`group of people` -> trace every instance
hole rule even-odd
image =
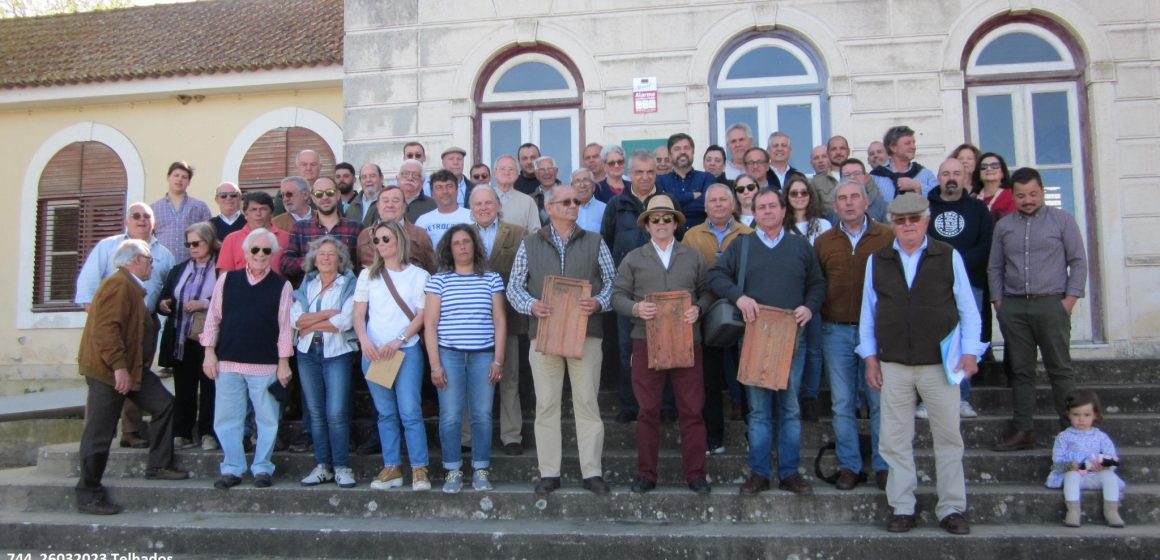
[[[1001,155],[962,145],[933,172],[915,162],[915,132],[904,126],[890,128],[867,165],[855,158],[841,135],[814,149],[812,178],[791,167],[789,135],[774,132],[765,148],[755,147],[747,125],[728,128],[727,149],[712,145],[703,154],[704,171],[693,169],[694,141],[677,133],[653,153],[589,143],[569,183],[558,181],[555,160],[532,144],[464,172],[466,151],[452,146],[440,154],[443,168],[424,178],[425,148],[409,142],[394,182],[386,186],[378,164],[362,165],[356,192],[354,166],[338,163],[334,177],[320,177],[320,156],[307,149],[296,156],[297,175],[281,180],[279,204],[268,194],[223,183],[217,188],[218,217],[186,192],[194,170],[180,161],[169,168],[169,192],[153,205],[133,203],[126,214],[126,233],[99,242],[79,275],[77,300],[89,311],[79,362],[90,388],[77,507],[90,513],[117,513],[99,483],[123,401],[151,411],[149,478],[185,478],[172,464],[174,446],[223,450],[218,489],[242,483],[248,443],[255,448],[249,469],[258,488],[273,484],[272,456],[288,387],[299,386],[316,466],[300,483],[357,485],[350,463],[350,394],[363,373],[376,409],[383,468],[370,484],[376,490],[400,487],[409,465],[412,490],[431,490],[427,438],[423,423],[423,385],[436,387],[444,493],[458,493],[465,483],[464,452],[470,446],[472,488],[489,491],[494,392],[499,387],[500,443],[507,454],[522,454],[519,356],[520,338],[533,338],[527,355],[535,397],[536,494],[547,495],[561,486],[561,412],[566,374],[571,390],[583,487],[600,496],[609,493],[602,466],[604,428],[598,403],[605,334],[616,339],[620,423],[636,421],[637,475],[630,489],[641,494],[657,487],[661,417],[679,421],[683,476],[692,492],[709,493],[705,456],[724,452],[724,390],[747,422],[749,475],[739,493],[752,496],[772,487],[807,495],[813,488],[800,473],[801,416],[812,416],[823,370],[829,383],[839,463],[838,489],[854,489],[865,477],[855,416],[863,401],[869,410],[873,448],[870,471],[895,512],[886,528],[905,532],[915,525],[914,417],[929,417],[936,453],[940,525],[953,535],[969,533],[959,421],[975,414],[968,401],[970,379],[987,348],[982,315],[988,300],[999,314],[1015,386],[1014,432],[996,450],[1030,447],[1036,349],[1042,349],[1062,422],[1068,419],[1074,382],[1068,354],[1071,309],[1085,288],[1086,261],[1076,222],[1066,212],[1045,205],[1043,178],[1029,167],[1010,174]],[[800,330],[785,391],[736,384],[738,345],[702,346],[701,317],[717,299],[726,299],[751,323],[763,305],[791,311]],[[544,285],[550,275],[585,281],[590,291],[577,305],[589,318],[578,358],[544,354],[535,348],[538,323],[562,311],[545,302]],[[690,304],[679,317],[693,328],[693,360],[690,366],[654,370],[646,334],[658,311],[650,294],[688,292]],[[160,360],[175,367],[175,399],[150,370],[159,323],[155,312],[166,316]],[[950,368],[965,380],[949,384],[944,338],[956,341]],[[124,422],[121,444],[132,447],[135,424]]]

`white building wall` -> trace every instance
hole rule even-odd
[[[584,82],[582,143],[665,137],[676,132],[689,132],[703,148],[710,140],[710,94],[707,82],[711,66],[731,39],[751,31],[782,29],[797,33],[814,47],[826,67],[829,133],[847,135],[857,156],[890,125],[907,124],[918,132],[919,162],[932,167],[967,136],[963,75],[960,60],[968,38],[987,20],[1003,14],[1040,13],[1068,29],[1084,51],[1087,121],[1085,144],[1092,179],[1089,217],[1095,236],[1099,294],[1091,294],[1100,339],[1077,350],[1084,356],[1160,356],[1160,272],[1160,144],[1160,3],[1153,0],[1104,0],[1097,5],[1086,0],[876,0],[718,1],[506,0],[500,3],[471,0],[347,0],[344,104],[345,152],[352,162],[376,161],[391,175],[400,162],[405,141],[423,141],[430,155],[454,144],[474,153],[474,93],[486,62],[514,46],[549,45],[571,58]],[[660,85],[658,113],[639,115],[632,112],[632,77],[656,76]]]

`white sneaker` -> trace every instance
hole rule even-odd
[[[352,488],[356,486],[356,481],[351,468],[347,467],[340,467],[335,469],[334,478],[338,486],[342,488]]]
[[[969,402],[965,401],[960,401],[960,418],[976,418],[978,415],[977,411],[975,410]]]
[[[482,492],[487,491],[491,491],[494,489],[489,480],[489,471],[485,469],[475,469],[473,472],[472,485],[474,490]]]
[[[301,486],[313,486],[334,480],[334,475],[329,466],[325,465],[319,464],[303,479],[301,481]]]
[[[219,444],[215,438],[211,435],[206,435],[201,437],[201,449],[208,451],[219,450]]]
[[[929,413],[925,403],[921,403],[917,405],[915,412],[915,418],[922,419],[929,419]]]
[[[457,494],[461,491],[463,483],[462,478],[463,478],[461,470],[457,469],[448,472],[442,490],[443,493],[453,494]]]

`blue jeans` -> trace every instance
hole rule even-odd
[[[820,314],[815,314],[807,324],[802,335],[805,339],[806,351],[801,390],[801,398],[816,399],[820,390],[823,363],[822,340],[821,327],[822,323]]]
[[[421,347],[417,344],[399,349],[404,357],[392,389],[369,381],[367,384],[378,414],[377,425],[382,448],[383,466],[401,466],[400,418],[402,423],[402,432],[405,436],[410,467],[426,467],[429,461],[427,436],[423,421],[421,406],[421,386],[423,381],[424,359]],[[370,362],[363,358],[362,367],[364,374],[369,370]]]
[[[313,344],[308,352],[297,351],[300,383],[304,397],[312,438],[316,463],[340,467],[349,467],[351,372],[353,352],[327,358],[323,357],[322,344]]]
[[[872,455],[872,467],[874,471],[888,470],[888,466],[878,451],[880,420],[880,392],[864,388],[858,380],[864,380],[865,370],[864,361],[853,351],[860,341],[858,326],[826,322],[821,325],[822,343],[826,373],[831,391],[833,418],[832,422],[836,440],[836,451],[840,467],[849,469],[858,474],[863,468],[863,460],[860,450],[856,414],[859,392],[864,390],[870,413]]]
[[[490,365],[494,359],[494,351],[468,352],[439,347],[440,361],[445,373],[446,387],[438,392],[440,412],[439,423],[440,440],[443,465],[446,470],[457,470],[463,466],[460,435],[465,403],[470,399],[470,422],[472,434],[472,469],[489,469],[493,424],[492,415],[494,387],[488,380]]]
[[[221,473],[241,477],[246,469],[246,456],[243,446],[244,426],[248,402],[252,403],[257,431],[257,439],[251,471],[255,475],[262,473],[273,474],[274,466],[271,460],[281,412],[280,404],[268,391],[269,386],[277,381],[275,374],[257,376],[221,371],[216,380],[214,431],[217,433],[224,456],[220,468]]]
[[[800,411],[798,398],[805,360],[805,337],[799,335],[794,352],[791,370],[786,390],[776,392],[758,387],[746,386],[749,407],[748,420],[748,434],[749,442],[748,465],[753,473],[772,479],[771,455],[773,442],[773,409],[775,402],[777,407],[777,434],[778,478],[784,479],[797,473],[800,462],[801,432]]]

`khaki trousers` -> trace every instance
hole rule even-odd
[[[584,344],[583,358],[578,359],[544,355],[536,351],[534,338],[529,353],[536,398],[535,434],[539,468],[541,477],[559,477],[561,464],[561,406],[565,369],[570,377],[582,477],[587,478],[603,475],[601,459],[604,440],[604,427],[597,398],[602,357],[601,338],[587,337]]]
[[[523,420],[519,388],[519,372],[518,337],[514,335],[509,335],[506,341],[504,372],[503,376],[498,384],[499,402],[500,437],[501,445],[506,445],[510,443],[522,443],[522,430]],[[470,446],[472,436],[470,422],[470,403],[467,403],[461,431],[461,441],[463,446]]]
[[[883,381],[880,406],[881,422],[879,444],[879,452],[890,468],[886,491],[888,500],[896,515],[913,515],[915,511],[917,479],[914,461],[913,443],[915,427],[916,392],[927,406],[936,462],[936,476],[938,499],[936,514],[940,520],[953,513],[964,513],[967,508],[963,461],[964,446],[960,432],[959,386],[948,384],[941,365],[909,366],[897,363],[881,362]]]

